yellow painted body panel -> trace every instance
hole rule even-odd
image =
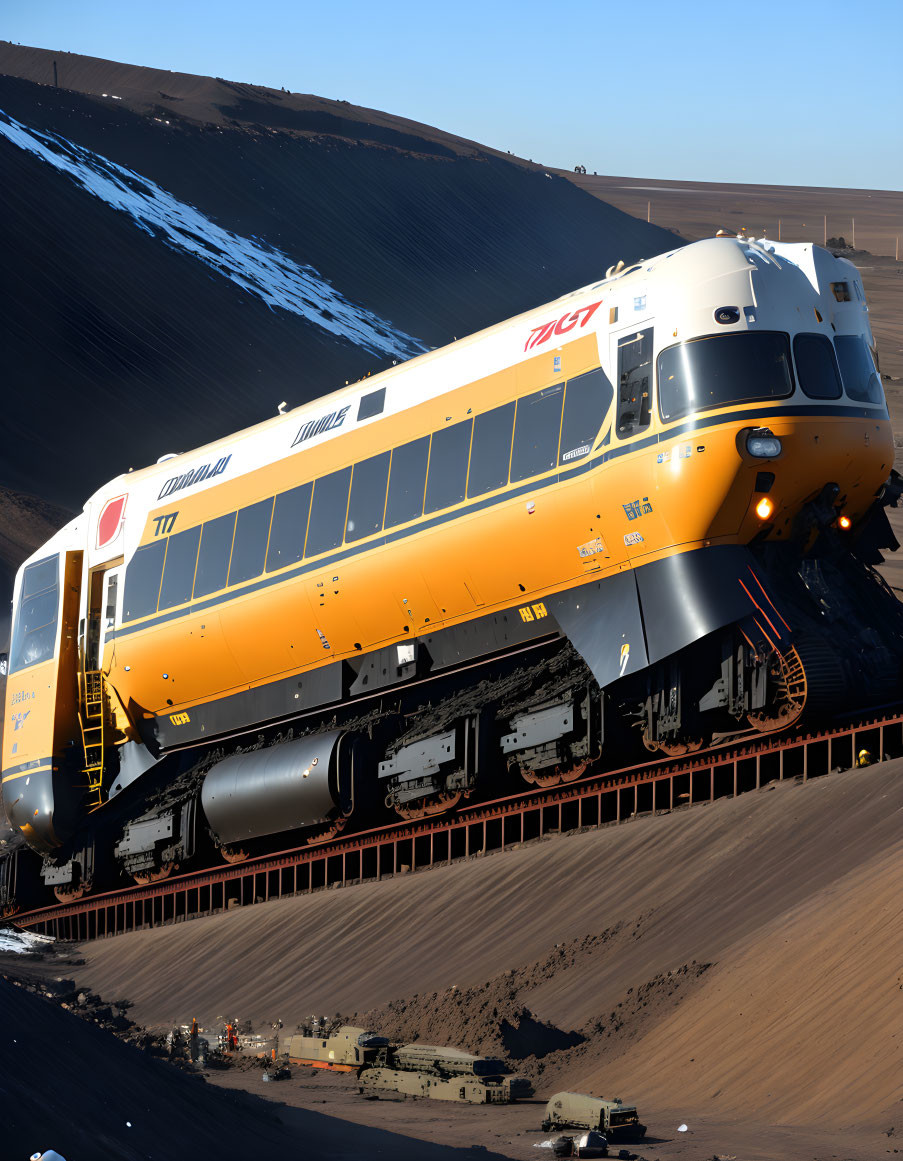
[[[54,658],[10,674],[7,680],[7,713],[3,737],[3,771],[14,771],[3,776],[3,798],[10,820],[33,842],[35,831],[53,837],[53,805],[63,779],[68,784],[75,773],[80,747],[78,716],[78,657],[77,624],[83,554],[79,552],[65,553],[61,581],[61,620],[58,649]]]
[[[360,554],[224,603],[122,638],[108,656],[110,679],[126,703],[130,699],[152,713],[165,713],[421,634],[627,568],[708,543],[748,543],[763,527],[754,510],[756,473],[767,469],[777,477],[770,493],[776,504],[772,537],[786,539],[797,510],[830,479],[839,482],[845,510],[855,519],[864,515],[888,473],[894,451],[888,421],[834,416],[783,416],[779,406],[765,412],[761,403],[734,410],[750,415],[639,448],[559,484],[552,471],[527,493],[385,545],[359,541]],[[355,452],[348,462],[398,444],[426,430],[397,424],[394,418],[355,433]],[[760,461],[738,450],[738,432],[767,425],[784,443],[784,451],[776,461]],[[231,484],[195,497],[193,522],[220,514],[238,501]],[[652,510],[630,520],[623,505],[646,500]],[[587,558],[577,550],[599,538],[602,547]],[[480,395],[479,411],[500,402],[498,395]],[[242,495],[244,503],[267,492],[253,484]],[[643,543],[625,546],[625,536],[640,531]],[[646,433],[627,442],[642,445]]]

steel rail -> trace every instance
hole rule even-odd
[[[323,842],[172,877],[150,885],[130,887],[16,915],[16,924],[59,939],[83,941],[159,926],[259,902],[422,869],[516,845],[547,835],[615,824],[637,816],[732,797],[786,779],[808,779],[855,766],[860,749],[867,749],[874,758],[903,756],[903,710],[836,726],[814,733],[763,737],[732,746],[710,748],[682,759],[661,759],[587,776],[578,781],[458,808],[452,813],[360,831]]]

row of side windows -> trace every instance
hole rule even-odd
[[[596,369],[371,457],[270,498],[139,548],[127,568],[122,620],[129,621],[177,606],[336,548],[506,486],[576,462],[589,455],[612,401],[613,389],[603,370]]]

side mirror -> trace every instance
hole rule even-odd
[[[9,665],[8,654],[4,652],[5,653],[0,653],[0,677],[6,677],[8,674]]]

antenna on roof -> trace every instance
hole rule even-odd
[[[277,411],[279,415],[285,414],[287,407],[287,401],[282,401],[277,407]]]

